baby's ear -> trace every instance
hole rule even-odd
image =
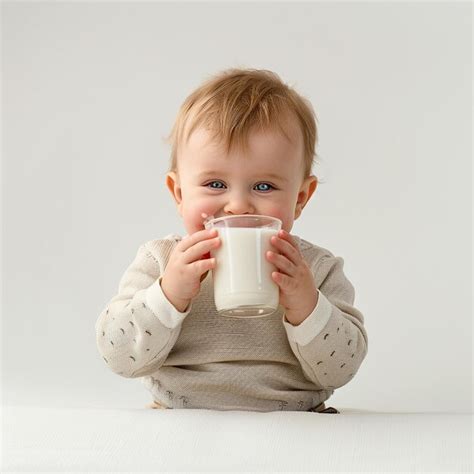
[[[295,211],[295,216],[294,218],[295,220],[300,216],[303,209],[313,194],[316,189],[318,182],[317,178],[315,176],[311,175],[303,181],[298,194],[296,206]]]
[[[179,179],[177,173],[173,172],[169,172],[166,176],[166,184],[171,194],[178,206],[178,208],[180,204],[182,199],[181,188],[179,183]]]

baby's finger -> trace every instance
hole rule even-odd
[[[180,251],[184,252],[186,251],[197,243],[205,239],[208,239],[216,236],[218,232],[214,229],[210,230],[204,229],[205,230],[198,231],[190,235],[186,238],[181,240],[177,245],[177,247]]]
[[[207,253],[212,249],[217,248],[221,242],[219,236],[214,238],[208,238],[204,240],[197,243],[191,247],[186,250],[183,254],[185,263],[190,263],[202,258],[203,255]]]
[[[211,259],[199,260],[191,264],[191,266],[196,275],[201,275],[206,272],[213,268],[215,265],[215,258],[209,258]]]
[[[287,257],[293,264],[298,265],[302,257],[300,251],[295,246],[288,238],[287,236],[282,235],[280,236],[273,236],[270,241],[273,246]]]
[[[278,270],[283,271],[288,275],[291,276],[295,274],[296,267],[288,258],[283,255],[268,251],[266,255],[268,260],[276,266]]]

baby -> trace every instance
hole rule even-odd
[[[354,288],[343,272],[344,261],[327,250],[290,233],[293,225],[317,187],[318,181],[311,173],[317,138],[315,114],[309,102],[269,70],[230,69],[211,77],[188,97],[182,105],[170,137],[172,147],[171,166],[165,182],[175,201],[188,235],[184,237],[174,234],[143,243],[119,282],[118,292],[105,307],[96,323],[97,348],[111,371],[128,378],[140,377],[153,399],[152,407],[261,411],[285,410],[339,413],[336,409],[324,405],[336,388],[344,386],[353,378],[367,354],[368,344],[363,315],[354,306]],[[276,267],[271,277],[279,289],[279,309],[267,317],[240,319],[219,315],[214,304],[212,271],[216,264],[209,252],[221,245],[217,232],[204,229],[204,218],[220,216],[254,214],[272,216],[282,220],[282,230],[271,240],[272,250],[264,256]]]

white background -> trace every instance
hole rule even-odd
[[[394,412],[472,411],[471,190],[471,4],[452,3],[33,3],[2,4],[2,244],[2,375],[3,403],[12,404],[84,405],[142,407],[152,399],[139,380],[121,378],[108,370],[96,348],[94,326],[98,315],[117,291],[119,280],[143,242],[173,233],[186,233],[164,181],[171,149],[163,142],[185,97],[207,77],[230,66],[271,69],[313,103],[319,122],[319,163],[313,171],[322,181],[292,232],[345,258],[344,271],[356,289],[355,305],[364,314],[370,350],[356,377],[332,396],[329,405]]]

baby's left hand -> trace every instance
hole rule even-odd
[[[267,260],[277,267],[278,271],[272,272],[272,279],[278,286],[280,290],[279,295],[279,302],[286,310],[285,314],[288,321],[294,325],[298,325],[310,315],[316,306],[318,299],[318,292],[315,284],[313,275],[308,265],[304,259],[296,243],[288,232],[281,230],[277,235],[272,237],[270,241],[272,245],[279,253],[268,251],[266,255]]]

